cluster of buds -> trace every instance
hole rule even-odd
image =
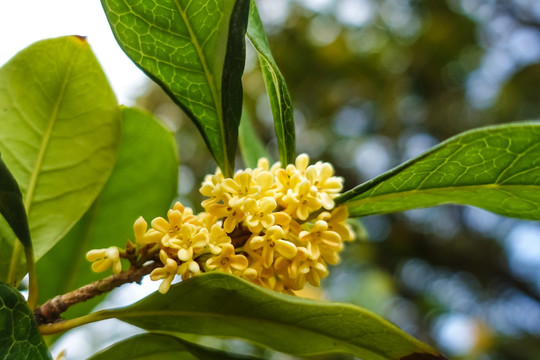
[[[346,223],[348,216],[347,208],[343,206],[335,207],[334,199],[342,189],[342,179],[334,176],[333,167],[328,163],[318,162],[310,166],[308,155],[302,154],[297,157],[295,163],[282,168],[279,162],[270,167],[268,160],[260,159],[257,168],[237,171],[232,178],[225,178],[219,170],[205,178],[200,189],[201,194],[207,198],[201,203],[205,211],[198,214],[178,202],[167,212],[167,219],[160,217],[153,219],[149,229],[146,221],[141,217],[134,223],[135,243],[130,242],[124,251],[115,247],[89,251],[87,259],[94,262],[92,268],[96,273],[112,267],[115,274],[121,271],[120,258],[127,258],[133,266],[140,266],[151,259],[161,264],[150,273],[151,280],[162,280],[159,291],[166,294],[176,274],[186,279],[203,272],[218,271],[230,273],[267,288],[288,293],[302,289],[307,282],[315,286],[320,286],[320,280],[328,275],[328,264],[337,264],[344,241],[352,240],[355,236]]]

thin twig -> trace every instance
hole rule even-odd
[[[62,321],[60,314],[64,312],[72,305],[83,302],[102,294],[110,291],[115,288],[127,283],[135,282],[140,283],[142,277],[152,272],[153,269],[163,265],[157,261],[139,268],[133,267],[116,275],[110,276],[104,279],[93,282],[80,288],[65,294],[57,296],[49,300],[34,311],[34,316],[38,324],[47,324]]]

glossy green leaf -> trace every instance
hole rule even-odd
[[[0,359],[5,360],[23,360],[30,359],[34,360],[51,359],[46,346],[38,330],[38,326],[34,319],[31,311],[22,295],[14,288],[4,283],[0,283]]]
[[[183,110],[188,114],[198,127],[208,147],[224,174],[231,176],[234,170],[234,161],[236,152],[238,131],[242,107],[242,90],[241,77],[243,72],[245,57],[245,34],[249,10],[249,0],[169,0],[149,1],[127,0],[102,0],[102,4],[116,39],[126,54],[149,76],[160,85]]]
[[[185,360],[256,360],[256,358],[252,357],[238,355],[198,345],[170,335],[154,333],[148,333],[135,336],[124,341],[117,343],[93,356],[88,360],[115,360],[119,359],[142,360],[176,360],[180,359]]]
[[[284,164],[294,163],[296,155],[295,144],[295,132],[294,117],[292,103],[285,80],[273,58],[265,31],[262,23],[254,0],[251,0],[250,10],[247,34],[249,39],[259,54],[259,60],[261,65],[261,69],[266,86],[274,119],[274,123],[281,163]]]
[[[149,224],[154,217],[165,215],[176,195],[178,171],[177,149],[173,134],[149,114],[132,108],[123,108],[122,113],[123,124],[117,163],[101,194],[90,209],[73,229],[45,256],[37,264],[40,286],[40,300],[43,302],[57,295],[62,294],[110,274],[93,274],[90,264],[85,257],[87,251],[97,248],[104,248],[114,245],[124,248],[128,239],[134,240],[133,223],[139,216],[143,216]],[[71,317],[87,313],[96,302],[90,301],[70,308],[65,317]]]
[[[253,168],[257,167],[257,163],[259,159],[264,157],[268,159],[270,163],[273,163],[272,159],[268,153],[265,146],[262,142],[253,125],[247,110],[244,109],[239,129],[239,143],[242,157],[245,167]]]
[[[252,284],[232,275],[220,273],[207,273],[172,286],[166,295],[155,293],[129,307],[116,310],[102,311],[89,316],[89,321],[114,317],[147,330],[156,331],[167,331],[193,334],[242,338],[276,350],[294,355],[305,356],[324,353],[347,352],[366,359],[378,360],[383,359],[400,359],[413,354],[423,354],[434,359],[445,359],[433,349],[410,336],[379,316],[353,305],[311,300],[274,292]]]
[[[345,193],[336,199],[336,204],[347,204],[351,216],[364,216],[438,205],[445,203],[452,203],[477,206],[502,215],[526,219],[540,220],[540,122],[529,122],[488,127],[469,131],[449,139],[421,155]]]
[[[30,227],[36,260],[43,256],[84,214],[98,195],[110,174],[114,165],[119,140],[120,118],[115,97],[100,66],[85,39],[80,37],[72,36],[37,42],[19,53],[0,69],[0,150],[6,164],[11,170],[21,189]],[[3,251],[0,256],[10,256],[14,262],[18,260],[16,243],[13,251]],[[24,274],[24,269],[17,274],[16,278],[21,279]]]
[[[20,189],[15,179],[5,164],[0,155],[0,213],[6,220],[13,231],[23,244],[26,247],[32,247],[31,241],[29,227]]]

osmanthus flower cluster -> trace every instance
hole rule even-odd
[[[342,189],[342,179],[334,176],[334,168],[328,163],[320,162],[310,165],[308,155],[302,154],[297,157],[295,163],[282,168],[279,162],[270,167],[268,160],[260,159],[257,168],[237,171],[232,178],[225,178],[219,169],[212,175],[207,175],[200,189],[201,194],[207,198],[201,203],[205,211],[198,214],[178,202],[167,212],[167,219],[160,217],[153,219],[149,229],[147,223],[141,216],[134,223],[135,243],[129,242],[125,250],[112,247],[88,252],[87,259],[95,262],[91,265],[94,271],[100,272],[112,267],[115,274],[121,272],[120,258],[127,258],[133,266],[139,267],[152,259],[160,265],[150,273],[151,280],[162,280],[159,291],[166,294],[176,274],[186,279],[203,272],[218,271],[230,273],[267,288],[283,292],[290,292],[302,289],[307,282],[315,286],[320,286],[320,280],[328,275],[328,264],[337,264],[344,241],[353,240],[354,234],[346,223],[348,212],[345,206],[335,207],[334,199]]]

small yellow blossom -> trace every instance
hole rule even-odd
[[[301,220],[306,220],[311,212],[318,210],[321,206],[321,202],[317,198],[317,193],[315,188],[311,186],[310,181],[303,181],[293,189],[289,189],[282,199],[283,203],[286,204],[285,211],[291,215],[296,217]]]
[[[346,206],[339,206],[333,209],[331,213],[327,212],[322,212],[318,217],[318,219],[326,221],[328,225],[328,230],[338,233],[342,241],[350,241],[354,239],[355,235],[351,228],[345,223],[348,218],[348,210]]]
[[[159,292],[163,294],[167,293],[176,274],[178,270],[178,263],[174,260],[168,257],[165,251],[161,250],[159,255],[160,259],[164,266],[153,270],[150,275],[151,280],[155,281],[163,279],[162,283],[161,283],[159,288]]]
[[[305,275],[307,281],[312,285],[318,287],[320,286],[320,280],[324,278],[329,274],[328,269],[326,264],[321,259],[315,260],[311,260],[308,258],[306,262],[303,263],[300,267],[300,272]]]
[[[310,231],[301,231],[299,235],[299,240],[307,243],[307,247],[311,259],[315,260],[321,257],[327,262],[331,264],[336,264],[339,259],[337,256],[337,252],[341,251],[343,247],[341,239],[338,233],[328,230],[328,224],[322,220],[317,220]]]
[[[250,199],[246,200],[245,205],[245,209],[247,216],[245,221],[249,228],[252,233],[258,233],[264,228],[268,228],[274,224],[274,217],[272,211],[276,208],[277,204],[273,198],[266,197],[259,200]]]
[[[334,203],[333,198],[336,197],[341,190],[343,179],[333,176],[334,170],[332,166],[328,163],[318,163],[308,167],[306,171],[306,178],[317,190],[317,198],[325,209],[330,210],[334,207]]]
[[[233,207],[237,207],[242,205],[245,201],[247,199],[251,197],[256,197],[260,192],[260,188],[258,185],[254,185],[252,181],[252,175],[250,171],[246,170],[244,171],[240,170],[235,173],[233,179],[228,178],[223,181],[222,185],[223,189],[229,193],[232,197],[228,200],[228,204]]]
[[[202,202],[203,208],[212,203],[217,202],[222,200],[223,193],[221,188],[221,184],[225,178],[219,169],[218,169],[214,175],[207,175],[204,180],[199,190],[202,195],[210,198],[205,200]]]
[[[122,270],[120,259],[119,250],[116,246],[112,246],[106,249],[98,249],[90,250],[86,255],[86,260],[93,262],[92,267],[93,272],[103,272],[112,267],[113,273],[118,275]]]
[[[206,261],[206,266],[211,270],[219,269],[221,271],[229,273],[233,273],[233,272],[241,274],[247,268],[248,264],[247,258],[243,255],[236,255],[234,247],[231,243],[226,245],[224,245],[220,254],[214,257],[210,258]]]
[[[206,211],[211,214],[217,218],[224,218],[223,225],[224,229],[229,233],[230,233],[236,228],[237,224],[241,222],[244,218],[245,214],[239,206],[234,206],[227,204],[212,204],[207,207]]]
[[[294,280],[298,279],[301,275],[305,275],[300,273],[300,267],[306,260],[308,258],[309,252],[306,248],[302,247],[298,247],[296,255],[292,258],[287,258],[282,256],[276,259],[274,267],[277,273],[283,277]]]
[[[201,252],[205,248],[209,241],[209,236],[207,228],[199,228],[192,224],[184,224],[174,238],[164,238],[162,241],[163,245],[170,248],[178,250],[178,259],[182,261],[187,261],[192,259],[194,254]]]
[[[167,212],[168,221],[161,217],[158,217],[152,220],[151,224],[154,229],[160,232],[165,236],[172,238],[176,236],[180,231],[182,227],[183,223],[183,218],[182,213],[178,210],[172,209]]]
[[[274,252],[277,252],[281,255],[287,258],[293,258],[296,254],[297,250],[295,245],[291,242],[284,239],[285,235],[283,229],[279,226],[271,226],[263,236],[254,236],[248,240],[248,246],[253,250],[262,249],[262,262],[264,267],[268,268],[273,265],[274,256]]]
[[[193,276],[201,273],[200,267],[198,263],[193,260],[189,260],[183,263],[178,267],[177,274],[182,276],[182,279],[185,280]]]
[[[147,223],[141,215],[135,222],[133,227],[134,229],[135,240],[137,244],[144,246],[144,245],[153,244],[159,242],[163,235],[163,234],[153,229],[147,230]]]
[[[209,236],[209,240],[208,245],[210,252],[215,255],[219,254],[224,246],[231,243],[231,240],[227,233],[218,223],[212,225]]]

